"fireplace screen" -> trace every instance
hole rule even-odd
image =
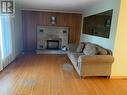
[[[60,47],[60,41],[58,40],[47,40],[47,49],[59,49]]]

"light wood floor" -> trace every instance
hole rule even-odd
[[[69,71],[65,71],[63,67],[63,64],[68,60],[66,56],[64,55],[41,55],[31,54],[27,54],[21,57],[16,60],[16,63],[10,65],[2,72],[0,72],[0,95],[127,95],[127,80],[111,80],[104,78],[99,77],[93,78],[80,79],[74,69]]]

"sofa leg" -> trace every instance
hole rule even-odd
[[[80,79],[85,79],[85,77],[84,76],[80,76]]]
[[[107,76],[107,79],[110,79],[110,76]]]

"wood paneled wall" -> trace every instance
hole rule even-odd
[[[50,12],[34,11],[23,10],[22,13],[22,27],[24,39],[23,38],[24,42],[24,49],[25,51],[29,51],[36,50],[36,35],[37,25],[48,26],[52,26],[51,22],[50,20],[51,16],[56,16],[56,25],[54,26],[58,26],[69,27],[69,43],[78,43],[80,39],[81,25],[81,20],[82,16],[81,14],[71,13],[64,13]]]

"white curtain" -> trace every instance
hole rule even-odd
[[[5,67],[10,63],[11,63],[14,57],[13,54],[14,54],[13,47],[13,34],[12,36],[13,32],[12,27],[13,29],[12,24],[12,22],[10,17],[8,16],[0,16],[0,70],[1,70]]]

